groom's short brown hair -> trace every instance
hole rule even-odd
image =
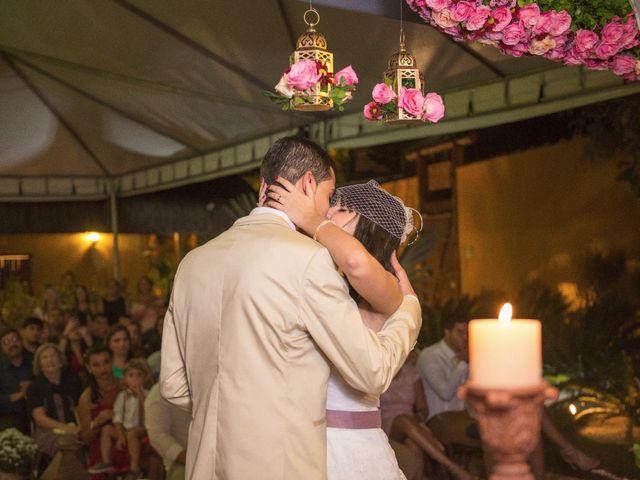
[[[324,149],[312,141],[300,136],[291,136],[279,139],[267,151],[261,165],[261,175],[268,184],[274,183],[276,175],[282,177],[294,183],[304,175],[306,171],[311,171],[317,183],[324,181],[331,177],[331,170],[334,166],[333,161]]]

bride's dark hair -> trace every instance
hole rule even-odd
[[[354,232],[354,237],[361,242],[370,254],[389,272],[394,273],[390,260],[392,252],[398,249],[400,243],[400,239],[392,235],[381,227],[364,216],[360,215]],[[357,304],[362,298],[349,283],[349,293]]]

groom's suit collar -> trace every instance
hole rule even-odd
[[[284,212],[268,207],[256,207],[251,211],[249,215],[236,220],[235,225],[266,223],[275,223],[283,225],[295,231],[296,227],[295,225]]]

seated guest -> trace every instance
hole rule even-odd
[[[119,324],[124,325],[128,330],[131,343],[131,357],[146,357],[142,344],[141,329],[140,325],[137,321],[133,320],[129,317],[121,317],[119,320]]]
[[[106,339],[106,344],[112,353],[113,365],[113,372],[116,377],[121,379],[124,374],[124,367],[128,361],[132,358],[131,344],[131,340],[128,329],[124,325],[116,324],[111,327]]]
[[[66,359],[59,347],[52,343],[47,343],[40,346],[36,351],[33,362],[34,379],[27,391],[27,408],[35,424],[34,438],[40,450],[52,459],[57,449],[57,440],[59,436],[53,429],[76,436],[80,430],[76,424],[75,411],[82,389],[79,377],[66,368]]]
[[[74,295],[74,303],[73,308],[76,312],[76,315],[81,325],[84,326],[88,325],[89,321],[93,314],[93,309],[91,304],[88,290],[86,286],[82,285],[75,286]]]
[[[132,300],[130,309],[132,317],[138,320],[144,315],[146,309],[151,308],[156,308],[160,306],[162,302],[155,294],[153,290],[153,282],[146,274],[139,279],[137,287],[137,296]]]
[[[110,458],[113,462],[113,467],[105,470],[127,471],[128,467],[128,461],[126,451],[118,450],[114,448],[109,452],[101,452],[101,446],[100,437],[113,430],[112,420],[114,415],[113,408],[116,397],[123,388],[122,382],[113,375],[111,351],[104,345],[93,345],[85,354],[86,367],[89,374],[89,387],[84,390],[80,397],[77,407],[81,438],[89,445],[89,468],[91,469],[105,458]]]
[[[103,314],[99,313],[93,316],[89,321],[89,333],[92,339],[92,344],[96,344],[105,343],[109,330],[109,325],[107,317]]]
[[[142,342],[143,349],[147,355],[157,351],[160,349],[162,324],[164,316],[160,314],[161,309],[155,307],[146,309],[143,316],[140,321]]]
[[[49,340],[56,342],[63,336],[64,329],[68,321],[69,317],[63,310],[57,307],[54,307],[49,310],[49,312],[45,321],[48,325],[50,329],[50,335]]]
[[[82,325],[75,315],[75,311],[72,311],[72,315],[65,328],[63,335],[58,344],[61,350],[64,354],[68,363],[70,371],[80,376],[84,382],[86,379],[86,372],[84,364],[84,354],[89,347],[93,345],[93,340],[89,332],[88,327]]]
[[[121,294],[121,286],[119,280],[111,279],[108,284],[106,296],[102,300],[100,312],[104,314],[108,319],[109,325],[113,325],[117,323],[118,319],[122,316],[126,316],[126,304],[124,299]]]
[[[185,476],[186,448],[187,448],[188,430],[191,419],[191,413],[171,404],[161,397],[159,385],[155,384],[151,389],[145,401],[145,424],[152,447],[160,454],[164,463],[168,480],[184,480]]]
[[[382,427],[389,439],[411,448],[416,446],[433,459],[444,466],[458,479],[471,479],[471,475],[444,454],[442,445],[422,422],[426,419],[428,412],[427,403],[418,372],[415,367],[416,356],[413,352],[393,380],[388,389],[381,397],[380,402],[382,418]],[[418,478],[423,479],[421,471]],[[396,446],[392,442],[392,447]]]
[[[5,328],[0,334],[0,345],[3,356],[0,360],[0,431],[13,427],[28,435],[30,434],[30,422],[26,405],[26,392],[33,378],[32,365],[33,355],[22,348],[22,343],[18,331],[13,328]]]
[[[24,320],[20,329],[20,333],[23,349],[33,354],[41,343],[43,325],[43,321],[36,317],[29,317]]]

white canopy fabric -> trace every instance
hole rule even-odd
[[[313,3],[322,15],[318,30],[326,36],[338,69],[351,63],[361,79],[358,90],[345,114],[283,112],[260,93],[276,84],[298,37],[306,28],[301,18],[309,3],[292,0],[182,0],[176,3],[160,0],[67,0],[61,1],[3,0],[0,10],[0,200],[104,197],[112,187],[123,196],[236,173],[254,167],[272,140],[307,124],[311,136],[329,146],[352,146],[434,135],[536,115],[640,91],[639,85],[626,85],[614,75],[559,66],[541,58],[510,58],[489,47],[455,43],[420,20],[404,5],[406,43],[424,73],[428,89],[443,92],[448,116],[441,124],[386,129],[363,121],[360,112],[398,45],[398,3],[382,0],[326,0]]]

